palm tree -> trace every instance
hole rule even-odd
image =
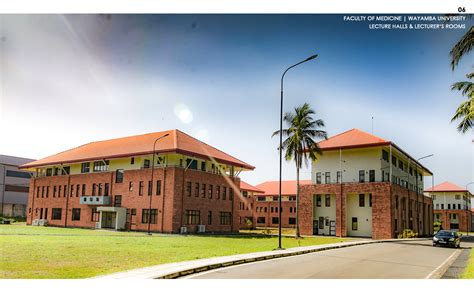
[[[299,177],[300,170],[304,160],[306,167],[308,164],[308,158],[313,161],[317,159],[317,155],[322,153],[314,139],[327,139],[327,132],[318,129],[325,126],[324,121],[320,119],[314,120],[313,116],[316,112],[311,109],[309,103],[304,103],[303,105],[294,109],[294,112],[287,112],[284,117],[284,120],[288,127],[287,129],[283,129],[281,134],[287,138],[282,142],[282,149],[286,149],[285,158],[287,161],[294,160],[296,164],[297,183],[296,200],[296,236],[300,237],[299,220],[299,188],[300,184]],[[279,130],[273,133],[272,137],[276,135],[280,134]]]
[[[465,81],[463,82],[457,82],[453,84],[451,89],[460,91],[462,95],[467,97],[469,99],[464,102],[457,108],[456,112],[451,121],[452,122],[456,121],[454,120],[462,119],[457,128],[459,132],[465,133],[474,126],[474,83],[470,81]],[[470,73],[465,76],[469,79],[474,79],[474,73]]]
[[[467,96],[468,100],[462,103],[457,109],[454,116],[452,117],[451,122],[461,119],[461,121],[457,127],[458,131],[465,133],[470,129],[474,127],[474,101],[473,90],[474,84],[470,81],[466,81],[462,82],[457,82],[452,85],[451,89],[461,91],[462,96]],[[453,71],[462,57],[470,52],[474,45],[474,26],[472,26],[467,32],[455,45],[450,52],[451,60],[451,67]],[[473,79],[474,73],[471,73],[466,75],[468,79]]]

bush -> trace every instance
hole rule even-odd
[[[437,233],[440,229],[441,231],[442,223],[442,222],[437,221],[433,223],[433,228],[435,233]]]
[[[414,238],[418,237],[418,233],[417,233],[410,229],[404,229],[403,232],[398,235],[398,237],[399,239],[404,238]]]

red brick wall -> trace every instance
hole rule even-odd
[[[461,231],[466,232],[471,230],[471,212],[468,210],[434,210],[434,214],[439,214],[441,215],[442,227],[443,229],[448,230],[450,229],[450,222],[449,215],[452,214],[457,214],[459,223],[459,231]]]
[[[372,238],[377,239],[383,239],[395,237],[400,230],[400,226],[395,232],[395,219],[397,219],[397,224],[401,224],[400,220],[402,216],[400,201],[398,209],[395,209],[395,197],[397,194],[399,201],[401,197],[407,198],[406,212],[402,213],[407,220],[411,218],[416,232],[418,229],[419,221],[423,222],[423,205],[432,207],[432,202],[430,198],[424,197],[397,185],[384,182],[379,182],[375,183],[354,183],[334,184],[305,185],[301,187],[300,192],[300,221],[301,233],[305,235],[312,235],[313,231],[313,195],[320,194],[336,194],[336,236],[347,236],[346,215],[346,202],[348,193],[368,193],[372,194]],[[413,206],[412,217],[408,217],[408,197],[412,200],[414,205],[417,200],[421,205],[419,213],[417,212],[417,208]],[[425,229],[419,234],[425,234],[432,229],[432,223],[430,223],[430,215],[425,212]]]
[[[254,206],[254,221],[256,227],[278,227],[278,224],[272,224],[272,218],[274,217],[278,218],[279,216],[278,210],[279,202],[277,201],[255,201]],[[282,228],[293,228],[297,226],[289,224],[289,218],[296,218],[296,201],[282,201]],[[257,217],[265,217],[265,224],[257,223]],[[290,207],[292,208],[292,212],[290,214]],[[271,212],[272,206],[274,211]]]
[[[150,225],[151,231],[160,232],[180,232],[180,227],[184,224],[184,209],[199,210],[201,214],[201,224],[206,225],[206,231],[214,232],[229,231],[238,231],[238,204],[229,199],[229,182],[234,184],[234,198],[237,189],[240,193],[240,181],[237,177],[226,181],[224,176],[193,170],[171,167],[154,169],[153,188],[151,208],[158,209],[157,223]],[[56,176],[54,177],[42,177],[31,179],[30,184],[29,200],[27,222],[31,225],[33,219],[38,219],[40,215],[40,208],[48,208],[48,221],[50,225],[94,228],[96,223],[91,220],[93,205],[80,205],[80,197],[82,193],[76,196],[76,186],[74,186],[74,194],[71,198],[69,190],[68,197],[63,197],[63,191],[60,197],[52,197],[53,186],[68,185],[68,176]],[[112,206],[115,195],[122,195],[122,207],[136,209],[136,224],[132,228],[144,231],[148,230],[148,223],[142,223],[142,209],[148,209],[150,204],[150,196],[148,196],[148,182],[151,178],[151,169],[124,171],[124,178],[122,183],[115,183],[115,172],[79,174],[70,176],[70,185],[82,184],[86,184],[86,196],[92,196],[92,183],[110,183],[109,194],[112,198]],[[231,225],[220,225],[219,215],[221,211],[232,213]],[[202,198],[201,192],[197,198],[194,194],[196,181],[200,184],[206,183],[206,197]],[[227,195],[226,200],[216,198],[216,185],[227,188]],[[52,208],[63,208],[61,220],[51,220]],[[81,221],[75,221],[71,220],[72,208],[81,208]],[[50,186],[48,198],[41,198],[41,190],[43,186]],[[186,181],[192,181],[192,194],[189,198],[186,193]],[[156,180],[161,180],[162,190],[160,195],[156,195]],[[139,181],[143,181],[143,195],[139,196]],[[212,224],[208,226],[208,211],[212,211]],[[211,183],[213,187],[212,199],[209,197],[208,188]],[[39,198],[36,197],[36,190],[39,185],[40,193]],[[189,226],[188,231],[195,231],[196,226]],[[129,191],[129,182],[133,182],[133,188]],[[67,203],[67,216],[65,211]]]

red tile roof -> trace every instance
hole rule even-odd
[[[408,157],[414,162],[417,160],[413,158],[394,143],[363,131],[358,129],[352,129],[331,137],[318,143],[318,145],[322,151],[331,150],[362,148],[380,146],[388,146],[390,145],[395,148],[400,152]],[[421,163],[417,162],[418,165],[428,173],[432,175],[431,171],[424,167]]]
[[[352,148],[372,146],[389,145],[391,141],[388,141],[373,135],[365,132],[358,129],[352,129],[345,132],[338,134],[318,143],[319,147],[324,150],[346,148]]]
[[[125,137],[101,141],[92,142],[39,160],[22,165],[21,168],[28,168],[65,163],[75,163],[80,162],[133,156],[144,155],[153,153],[153,144],[156,139],[166,134],[170,135],[163,138],[156,143],[156,153],[161,153],[174,152],[206,159],[213,158],[218,162],[225,163],[248,169],[254,169],[254,167],[207,144],[196,139],[185,133],[175,129],[166,131]]]
[[[241,179],[240,184],[240,189],[243,191],[248,191],[258,193],[264,193],[264,191],[243,181]]]
[[[425,190],[425,192],[467,192],[467,190],[460,187],[450,182],[446,182],[448,181],[444,182],[433,187],[435,188],[431,187]]]
[[[259,195],[278,195],[279,193],[279,182],[278,180],[276,181],[268,181],[260,184],[255,187],[259,188],[265,192]],[[286,181],[282,181],[282,195],[296,195],[296,180],[288,180]],[[300,186],[303,185],[307,185],[312,184],[312,180],[300,180]]]

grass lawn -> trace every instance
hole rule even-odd
[[[130,232],[118,232],[99,230],[69,229],[46,227],[27,226],[23,223],[9,225],[0,225],[0,278],[82,278],[159,264],[244,253],[273,250],[277,245],[277,237],[251,234],[238,236],[228,236],[164,235],[156,234],[149,236],[143,233]],[[324,238],[316,237],[297,239],[284,236],[282,243],[285,248],[341,242],[351,240],[331,237]]]
[[[474,247],[472,250],[471,248],[470,258],[466,268],[464,272],[461,277],[461,278],[466,279],[474,279]]]

